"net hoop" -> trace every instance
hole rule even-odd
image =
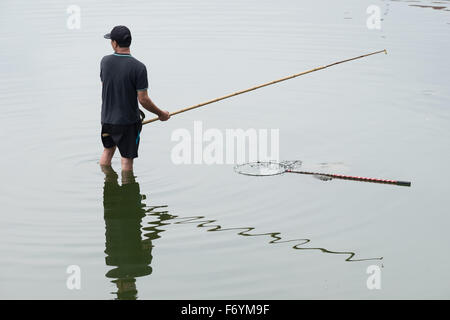
[[[270,176],[279,175],[285,173],[285,172],[301,165],[301,161],[297,160],[298,161],[285,161],[280,163],[275,161],[261,161],[251,162],[237,165],[233,168],[235,172],[243,175],[252,176]]]

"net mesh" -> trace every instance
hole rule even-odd
[[[256,176],[269,176],[281,174],[289,170],[294,170],[302,165],[300,160],[296,160],[294,161],[284,161],[280,163],[271,161],[262,162],[258,161],[259,162],[253,162],[237,165],[234,168],[235,172],[245,175]]]

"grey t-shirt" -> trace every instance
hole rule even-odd
[[[105,56],[101,61],[100,68],[100,76],[102,83],[102,99],[101,124],[117,124],[122,125],[133,124],[141,121],[139,112],[137,96],[137,91],[148,89],[147,71],[145,65],[130,55],[128,54],[115,54]]]

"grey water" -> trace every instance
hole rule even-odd
[[[0,299],[448,299],[450,295],[449,253],[450,107],[450,1],[325,0],[321,1],[192,0],[113,1],[46,1],[2,0],[0,4],[0,124],[2,181],[0,185]],[[99,75],[99,60],[113,50],[103,35],[119,24],[129,25],[133,35],[132,54],[147,65],[150,85],[149,96],[162,108],[173,111],[245,88],[344,59],[383,49],[389,52],[353,61],[175,116],[167,122],[155,122],[144,127],[133,176],[121,176],[119,156],[114,157],[112,170],[102,170],[98,163],[102,147],[100,137],[101,85]],[[202,121],[204,129],[278,129],[281,160],[302,160],[305,169],[352,175],[413,181],[411,188],[340,180],[323,181],[307,176],[287,174],[261,178],[235,174],[232,164],[175,164],[171,157],[174,145],[170,135],[179,128],[193,132],[194,121]],[[369,5],[377,5],[381,17],[379,30],[367,27]],[[68,28],[69,5],[80,7],[80,28]],[[73,266],[79,271],[80,288],[70,287]],[[369,286],[375,267],[380,287]]]

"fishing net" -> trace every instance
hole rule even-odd
[[[299,171],[303,161],[297,160],[293,161],[284,161],[279,163],[272,161],[268,161],[262,162],[262,161],[246,163],[244,164],[236,165],[234,169],[237,173],[250,176],[270,176],[282,174],[288,171],[296,171],[296,173],[311,174],[316,178],[323,181],[328,181],[332,179],[331,177],[318,173],[310,173],[302,171]]]
[[[334,179],[338,179],[368,182],[390,184],[411,187],[411,182],[407,181],[400,181],[384,179],[372,178],[357,176],[353,176],[331,173],[322,173],[311,171],[300,170],[302,162],[298,160],[293,161],[285,161],[280,163],[272,161],[261,161],[253,162],[237,165],[233,168],[237,173],[250,176],[270,176],[282,174],[286,172],[296,174],[310,175],[323,181],[328,181]]]
[[[234,168],[235,172],[245,175],[254,176],[270,176],[282,174],[288,170],[293,170],[298,169],[302,163],[299,159],[294,161],[284,161],[279,163],[272,161],[268,161],[260,162],[262,161],[248,163],[237,165]]]

